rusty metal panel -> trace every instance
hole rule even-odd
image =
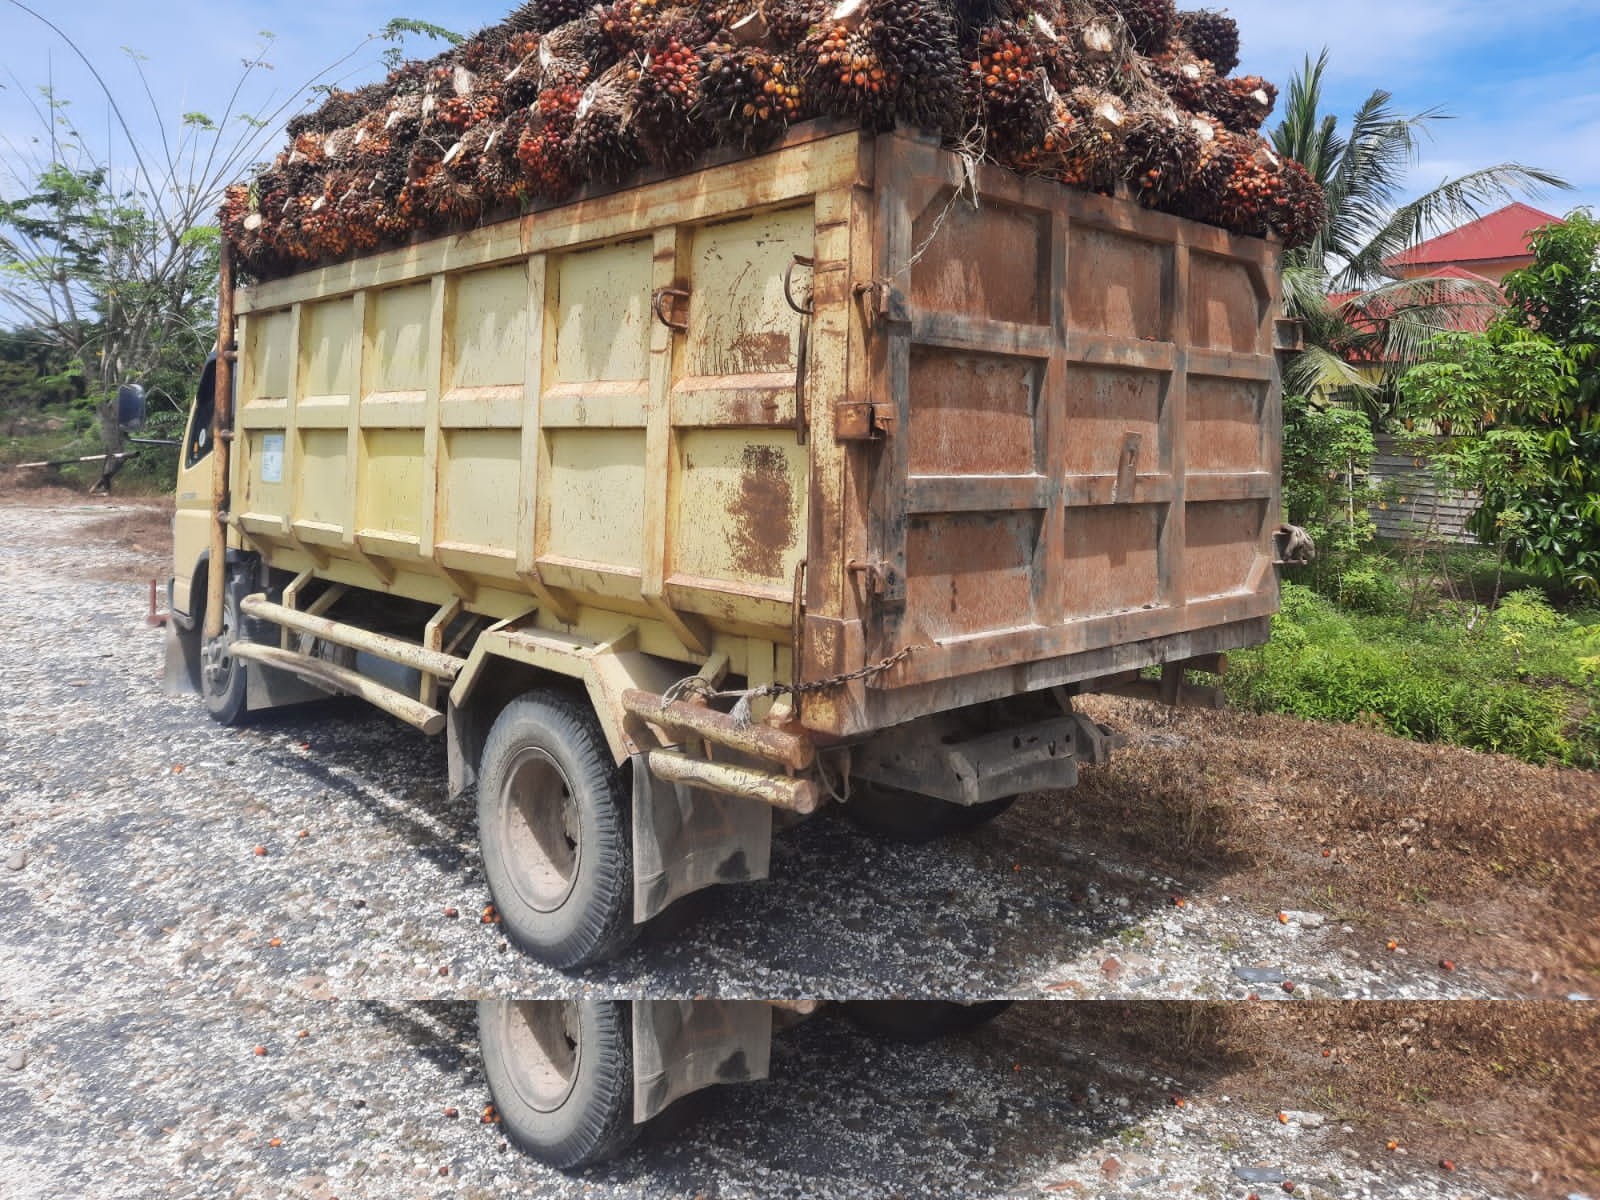
[[[1222,625],[1254,638],[1277,603],[1270,534],[1278,508],[1279,393],[1273,347],[1277,283],[1274,246],[1201,227],[1118,200],[981,167],[973,178],[976,196],[958,193],[968,177],[964,164],[928,143],[882,137],[877,144],[875,328],[867,399],[894,415],[889,437],[871,443],[870,536],[860,575],[867,622],[859,666],[914,645],[912,657],[867,682],[864,709],[835,716],[862,729],[994,694],[996,671],[1026,666],[1037,679],[1078,677],[1073,666],[1121,646],[1120,669],[1170,660],[1201,631]]]
[[[909,468],[914,475],[1011,475],[1033,473],[1039,458],[1035,427],[1042,372],[1037,360],[992,354],[976,354],[915,345],[911,352],[909,385],[916,398],[916,418],[902,434],[908,439]]]
[[[688,273],[690,295],[683,372],[694,376],[733,376],[780,372],[791,386],[798,346],[799,321],[784,296],[783,280],[795,253],[812,257],[815,224],[810,206],[704,225],[693,232]]]

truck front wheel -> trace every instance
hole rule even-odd
[[[625,1001],[481,1001],[478,1012],[480,1047],[489,1090],[510,1141],[541,1160],[562,1169],[597,1163],[622,1152],[640,1129],[632,1120],[633,1069],[629,1010]]]
[[[222,630],[217,638],[201,638],[201,692],[208,711],[214,720],[226,727],[241,724],[247,712],[247,696],[246,663],[230,654],[233,642],[242,636],[241,612],[239,607],[240,589],[236,580],[230,578],[224,592]]]
[[[537,690],[511,701],[495,720],[485,744],[478,781],[478,814],[480,841],[489,890],[512,940],[541,960],[563,969],[593,963],[618,954],[633,938],[631,821],[628,794],[599,724],[585,705],[554,690]]]

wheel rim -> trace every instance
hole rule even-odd
[[[222,627],[218,637],[206,639],[202,647],[202,676],[209,695],[221,697],[231,689],[237,662],[231,654],[231,644],[234,638],[235,608],[233,600],[230,596],[224,603]]]
[[[521,900],[533,909],[546,912],[560,908],[572,893],[582,856],[578,805],[566,774],[552,756],[538,747],[526,747],[517,753],[506,776],[501,795],[500,811],[502,842],[511,850],[506,866],[513,885]]]
[[[581,1066],[581,1043],[577,1005],[571,1001],[516,1001],[501,1005],[500,1014],[505,1073],[521,1102],[539,1112],[551,1112],[561,1107],[572,1093]]]

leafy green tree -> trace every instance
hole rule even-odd
[[[1394,379],[1419,358],[1434,333],[1457,326],[1461,308],[1499,304],[1494,288],[1453,279],[1394,280],[1385,271],[1384,261],[1424,240],[1433,230],[1468,220],[1522,192],[1535,195],[1542,189],[1570,186],[1553,174],[1512,162],[1486,167],[1446,181],[1408,201],[1401,201],[1423,140],[1446,114],[1434,107],[1412,116],[1395,109],[1390,92],[1375,89],[1357,110],[1345,134],[1335,116],[1324,111],[1323,86],[1329,58],[1326,49],[1314,62],[1308,55],[1301,74],[1291,81],[1282,119],[1271,136],[1276,150],[1303,163],[1326,190],[1328,216],[1316,239],[1284,256],[1284,286],[1289,313],[1303,321],[1306,348],[1285,367],[1285,391],[1303,395],[1346,395],[1380,411],[1391,399]],[[1376,383],[1359,370],[1359,362],[1381,368]]]
[[[1503,285],[1510,305],[1484,334],[1445,333],[1432,342],[1428,360],[1412,368],[1401,380],[1402,410],[1414,426],[1442,435],[1432,455],[1448,486],[1478,489],[1484,499],[1472,525],[1481,538],[1499,544],[1512,565],[1569,586],[1600,590],[1600,390],[1600,222],[1584,209],[1532,235],[1533,265],[1508,275]]]
[[[115,390],[124,382],[141,382],[158,398],[151,411],[156,434],[172,434],[183,422],[181,401],[161,402],[160,395],[183,397],[216,339],[216,287],[220,234],[214,218],[224,189],[267,151],[288,116],[314,86],[378,37],[397,46],[406,35],[454,36],[423,22],[396,20],[284,97],[253,100],[273,37],[266,33],[239,69],[220,115],[188,111],[175,118],[158,107],[140,56],[129,52],[149,108],[150,139],[138,137],[115,91],[71,37],[50,18],[19,0],[0,0],[50,28],[79,59],[97,84],[119,144],[86,136],[67,98],[46,87],[34,107],[41,135],[26,145],[7,140],[0,170],[0,311],[15,314],[70,363],[82,381],[82,402],[98,424],[101,443],[109,454],[124,448],[114,409]],[[170,476],[177,455],[169,453],[160,466]]]

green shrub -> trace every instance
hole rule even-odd
[[[1392,574],[1386,561],[1374,556],[1363,556],[1351,567],[1341,572],[1336,581],[1336,597],[1340,605],[1353,611],[1376,614],[1392,614],[1405,611],[1408,605],[1407,596]]]
[[[1534,763],[1559,762],[1583,766],[1600,765],[1600,626],[1585,626],[1553,609],[1539,591],[1515,594],[1487,620],[1472,627],[1445,615],[1417,622],[1392,615],[1346,612],[1308,588],[1288,582],[1269,645],[1232,656],[1233,667],[1224,684],[1233,702],[1251,710],[1281,712],[1307,719],[1373,725],[1405,737],[1510,754]]]

